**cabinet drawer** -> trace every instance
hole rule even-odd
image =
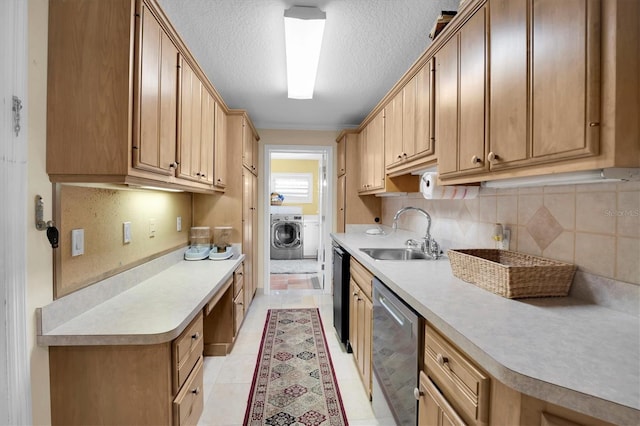
[[[488,425],[488,414],[490,395],[489,391],[490,381],[489,377],[474,365],[463,353],[458,350],[428,324],[425,333],[425,353],[424,362],[427,373],[450,403],[468,424],[477,425]]]
[[[352,278],[358,285],[366,296],[371,300],[372,298],[372,284],[373,274],[362,265],[358,262],[352,257],[350,264],[350,273]]]
[[[197,360],[196,366],[188,377],[188,379],[176,397],[173,403],[173,424],[177,426],[190,425],[196,425],[203,410],[203,359],[201,355]]]
[[[237,296],[240,291],[243,287],[244,279],[243,280],[244,274],[244,267],[242,263],[234,272],[233,278],[234,280],[233,284],[234,286],[234,296]]]
[[[204,345],[203,340],[203,316],[201,312],[178,338],[173,343],[174,382],[173,389],[174,393],[178,391],[195,365],[202,354]]]

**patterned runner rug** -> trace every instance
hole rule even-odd
[[[311,426],[348,425],[322,326],[320,317],[317,307],[312,309],[272,309],[268,312],[244,423],[253,426],[263,425],[300,426]]]

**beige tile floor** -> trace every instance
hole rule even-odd
[[[225,357],[206,357],[204,363],[204,409],[198,424],[207,426],[220,425],[242,425],[267,312],[270,308],[299,308],[318,307],[320,312],[335,372],[342,397],[349,424],[356,426],[379,426],[377,422],[353,361],[352,354],[348,354],[341,348],[332,325],[332,300],[330,295],[322,295],[316,291],[291,291],[273,292],[268,296],[261,293],[259,289],[246,317],[231,353]]]

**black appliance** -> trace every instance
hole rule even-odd
[[[349,304],[350,256],[351,255],[334,242],[333,247],[333,324],[338,336],[339,340],[345,348],[348,353],[352,352],[349,342]]]
[[[374,412],[380,424],[396,424],[400,426],[417,426],[417,402],[414,396],[414,390],[418,385],[419,371],[418,362],[420,342],[420,316],[407,305],[379,280],[374,277],[373,284],[373,367],[374,375],[373,380],[372,401]]]

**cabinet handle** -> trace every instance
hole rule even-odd
[[[419,390],[421,389],[415,388],[414,387],[413,393],[414,397],[416,400],[420,400],[420,398],[425,394]]]
[[[206,174],[202,173],[199,175],[203,178],[206,178]]]
[[[489,152],[489,153],[487,158],[489,162],[493,162],[500,159],[500,157],[496,154],[493,152]]]
[[[195,333],[190,337],[195,340],[199,339],[200,335],[200,334],[201,333],[197,332]]]
[[[444,367],[446,365],[444,364],[448,364],[448,358],[439,353],[438,353],[436,357],[436,360],[439,365]]]
[[[200,394],[201,390],[200,387],[196,387],[196,388],[191,390],[191,394],[192,393],[196,395]]]
[[[401,159],[402,157],[402,155],[398,155],[397,158],[397,159]]]
[[[403,153],[403,157],[406,158],[407,158],[407,154],[405,153]]]
[[[172,168],[177,168],[177,167],[179,163],[175,161],[169,164],[169,166],[170,170]]]
[[[601,124],[598,122],[590,122],[589,125],[591,127],[597,127]]]
[[[481,164],[482,162],[482,161],[478,156],[474,155],[473,157],[472,155],[471,163],[474,164]]]

